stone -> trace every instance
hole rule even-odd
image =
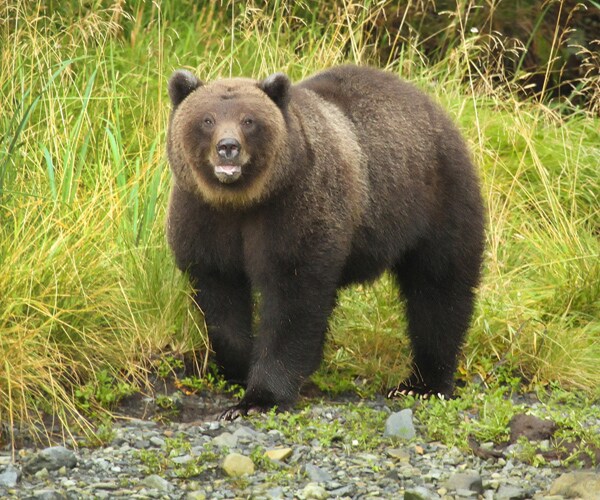
[[[244,441],[249,442],[255,441],[260,439],[262,435],[258,432],[246,426],[241,426],[234,431],[233,436],[240,440]]]
[[[584,500],[600,500],[600,473],[588,471],[578,471],[563,474],[553,482],[549,492],[550,495],[560,495],[566,498],[580,498]]]
[[[274,487],[265,491],[265,495],[268,500],[282,500],[285,498],[285,494],[283,488],[281,487]]]
[[[311,482],[306,485],[302,490],[299,495],[299,497],[305,500],[324,500],[330,497],[329,496],[328,492],[321,486],[316,483]]]
[[[190,492],[185,496],[186,500],[206,500],[206,494],[203,490],[199,490],[197,491]]]
[[[49,471],[45,468],[43,468],[35,473],[34,476],[37,479],[41,481],[44,481],[49,478]]]
[[[453,490],[457,492],[464,490],[477,493],[478,494],[483,494],[483,485],[481,476],[475,472],[463,472],[454,474],[445,482],[444,486],[449,490]]]
[[[95,483],[91,485],[92,490],[93,489],[100,490],[117,490],[119,489],[119,485],[117,483],[109,481],[103,481],[101,482]]]
[[[283,461],[290,457],[292,453],[292,448],[275,448],[265,451],[264,456],[272,460]]]
[[[387,455],[394,459],[395,459],[403,463],[409,463],[410,459],[410,453],[408,450],[400,448],[388,448],[386,451]]]
[[[134,448],[139,449],[146,449],[150,447],[151,445],[149,440],[145,439],[138,439],[134,441],[133,446]]]
[[[34,500],[64,500],[67,498],[63,494],[53,489],[44,489],[40,490],[34,490],[30,498]]]
[[[231,477],[236,477],[253,474],[255,470],[254,464],[250,458],[237,453],[230,453],[225,458],[223,462],[222,467],[226,474]]]
[[[308,477],[311,482],[318,483],[326,483],[332,480],[331,474],[325,470],[319,467],[312,464],[306,464],[304,467],[304,471]]]
[[[416,432],[413,424],[412,411],[411,409],[405,409],[398,412],[392,413],[387,419],[385,424],[384,437],[392,437],[407,440],[413,439],[416,435]]]
[[[455,493],[454,491],[456,497],[466,498],[470,498],[477,497],[477,494],[472,490],[463,488],[455,489]]]
[[[182,456],[174,457],[171,460],[171,462],[178,465],[184,465],[189,463],[193,461],[194,459],[191,455],[187,454]]]
[[[8,465],[2,473],[0,473],[0,487],[11,488],[15,487],[20,479],[21,471],[12,465]]]
[[[158,475],[155,474],[148,476],[142,481],[142,485],[149,489],[153,489],[162,492],[168,492],[173,490],[173,485],[168,481]]]
[[[441,498],[438,494],[422,486],[419,486],[406,490],[404,494],[404,500],[435,500]]]
[[[337,498],[339,497],[350,498],[352,497],[355,490],[355,488],[354,484],[350,484],[348,485],[334,489],[328,491],[329,496],[335,497]]]
[[[212,443],[220,448],[227,448],[231,449],[236,447],[238,439],[237,437],[228,432],[223,432],[223,433],[213,438]]]
[[[511,485],[500,485],[496,494],[494,498],[498,500],[518,500],[523,499],[528,497],[527,492],[521,488]]]
[[[161,447],[165,446],[165,440],[158,436],[152,436],[149,440],[150,444],[157,447]]]
[[[77,458],[73,452],[62,446],[55,446],[44,449],[28,458],[25,462],[23,467],[24,473],[33,474],[45,468],[49,471],[59,470],[61,467],[74,468],[77,464]]]

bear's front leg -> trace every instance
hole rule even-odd
[[[321,361],[325,334],[329,317],[335,304],[336,290],[335,280],[331,275],[331,270],[320,273],[313,269],[292,268],[285,272],[279,272],[274,268],[260,285],[261,299],[260,321],[258,335],[255,340],[245,396],[238,404],[224,412],[221,418],[231,420],[255,411],[266,411],[275,406],[281,410],[291,407],[297,398],[301,383],[317,369]]]
[[[252,300],[250,284],[246,276],[240,272],[223,273],[216,271],[193,269],[190,275],[196,291],[195,300],[203,313],[207,327],[209,339],[216,358],[218,367],[228,381],[236,383],[244,384],[247,379],[252,349],[251,325],[252,321]]]

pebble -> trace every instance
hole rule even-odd
[[[527,494],[525,490],[519,487],[511,485],[501,485],[498,489],[494,499],[501,500],[518,500],[526,498]]]
[[[392,443],[386,438],[368,450],[352,445],[353,435],[343,436],[327,442],[320,433],[320,426],[338,422],[343,424],[354,409],[353,405],[314,404],[311,409],[314,426],[306,440],[301,436],[305,428],[290,429],[290,438],[283,422],[280,430],[262,430],[258,425],[261,417],[232,422],[150,423],[139,420],[116,421],[112,426],[116,437],[107,447],[89,448],[81,445],[76,451],[26,448],[19,450],[14,459],[8,446],[0,447],[0,498],[42,500],[90,498],[105,499],[115,498],[193,500],[247,498],[269,500],[342,498],[437,500],[444,498],[498,500],[560,500],[575,496],[588,500],[600,489],[600,472],[594,470],[573,472],[557,466],[533,467],[514,457],[483,460],[466,451],[437,442],[428,442],[424,432],[413,437],[410,443]],[[378,402],[360,402],[383,412],[382,421],[391,414]],[[270,462],[261,458],[274,450],[286,457]],[[69,457],[65,464],[48,460],[48,455]],[[381,428],[371,430],[380,439],[385,431],[383,422]],[[135,443],[147,442],[149,447],[135,448]],[[414,416],[405,411],[415,429]],[[263,417],[265,422],[278,416]],[[255,464],[250,457],[261,457]],[[237,468],[241,461],[247,469]]]
[[[62,446],[56,446],[52,447],[46,448],[29,457],[24,464],[23,471],[29,474],[34,474],[43,469],[47,469],[47,471],[57,470],[64,466],[64,467],[73,468],[77,463],[77,458],[73,452]]]
[[[308,483],[302,490],[298,496],[302,499],[307,500],[324,500],[329,498],[329,494],[323,487],[316,483]]]
[[[437,493],[433,492],[426,488],[421,486],[416,487],[411,489],[406,490],[404,494],[404,500],[436,500],[440,498],[440,497]]]
[[[292,455],[292,448],[276,448],[267,450],[264,454],[266,457],[272,460],[280,461],[284,461]]]
[[[8,465],[4,470],[4,472],[0,473],[0,487],[11,488],[15,487],[21,476],[21,471],[17,468],[12,465]]]
[[[226,474],[232,477],[254,474],[255,468],[253,461],[250,458],[238,453],[230,453],[224,459],[222,467]]]
[[[320,467],[314,465],[309,463],[304,466],[304,471],[307,475],[311,482],[320,483],[326,483],[332,481],[332,476],[325,470]]]
[[[224,432],[212,439],[212,443],[221,448],[225,448],[234,449],[237,445],[238,438],[229,432]]]
[[[384,437],[391,437],[399,439],[408,440],[412,439],[416,436],[416,432],[413,423],[412,409],[405,409],[391,414],[387,419],[385,424]]]
[[[462,496],[469,496],[474,493],[478,494],[482,494],[484,490],[483,491],[482,477],[476,472],[464,472],[454,474],[445,482],[444,487],[450,490],[455,490],[457,495]]]
[[[158,475],[154,474],[146,477],[142,482],[145,487],[156,490],[160,492],[167,492],[173,490],[173,485],[163,478]]]

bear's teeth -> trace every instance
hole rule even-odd
[[[239,172],[241,172],[241,168],[240,166],[230,165],[220,165],[215,167],[215,172],[216,174],[220,174],[233,175]]]
[[[231,165],[218,165],[214,167],[214,173],[218,180],[222,183],[231,183],[236,181],[241,175],[241,166]]]

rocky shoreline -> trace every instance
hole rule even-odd
[[[559,460],[550,461],[542,467],[534,467],[515,458],[508,449],[500,453],[484,443],[468,452],[426,440],[410,409],[392,412],[384,400],[366,402],[326,403],[311,404],[304,416],[309,421],[300,422],[294,414],[269,414],[231,422],[218,421],[213,414],[196,421],[174,422],[130,418],[116,420],[103,446],[92,446],[83,438],[48,448],[23,447],[14,454],[8,449],[0,449],[0,498],[48,500],[89,498],[182,499],[218,499],[241,498],[265,499],[388,498],[422,499],[453,498],[518,499],[600,498],[600,473],[598,469],[566,470]],[[359,435],[344,432],[353,419],[368,418],[356,413],[361,408],[382,419],[368,432],[378,436],[375,446],[366,446]],[[522,422],[526,438],[537,439],[544,436],[531,434],[531,422]]]

